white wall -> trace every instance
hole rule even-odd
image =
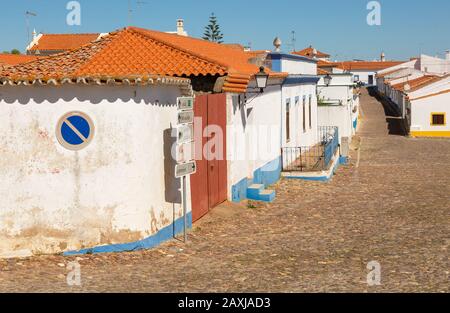
[[[156,233],[182,215],[180,204],[176,204],[180,196],[177,190],[180,182],[169,175],[165,176],[165,168],[173,168],[173,161],[164,159],[164,132],[176,124],[176,97],[180,95],[179,88],[172,86],[142,87],[74,86],[57,87],[0,87],[0,145],[0,254],[7,255],[23,250],[39,253],[53,253],[115,243],[125,243],[139,240]],[[61,116],[73,110],[82,111],[92,118],[95,126],[95,135],[90,145],[78,152],[68,151],[58,143],[55,134],[57,123]]]
[[[367,84],[369,83],[369,75],[372,75],[373,77],[373,85],[377,84],[376,83],[376,77],[375,77],[377,72],[376,71],[358,70],[351,70],[351,72],[353,75],[354,79],[356,79],[356,76],[359,76],[359,81],[364,83]]]
[[[424,132],[422,131],[445,132],[450,132],[450,125],[449,121],[450,115],[450,93],[443,94],[418,100],[411,100],[411,132],[414,134],[415,131]],[[431,113],[446,113],[446,126],[431,126]]]
[[[339,129],[339,141],[341,142],[341,137],[348,137],[350,143],[354,134],[353,129],[352,111],[350,110],[349,106],[339,105],[328,105],[326,106],[318,106],[318,122],[319,126],[337,126]]]
[[[283,58],[281,61],[281,70],[282,72],[286,72],[292,74],[314,75],[318,74],[317,73],[317,63],[309,61],[295,60],[287,59]]]
[[[298,147],[312,146],[318,143],[317,128],[318,125],[317,120],[317,102],[316,85],[310,84],[301,85],[283,86],[282,97],[282,143],[283,147]],[[286,125],[286,119],[287,99],[290,99],[290,140],[287,142]],[[305,118],[306,130],[303,129],[303,97],[306,96],[305,109]],[[309,111],[309,99],[311,95],[311,126],[310,128]],[[296,99],[298,96],[298,103],[296,103]]]
[[[247,94],[247,102],[245,105],[243,96],[228,94],[227,99],[227,149],[228,171],[228,187],[229,199],[231,199],[231,194],[232,186],[246,178],[253,178],[254,171],[279,158],[281,150],[281,85],[267,87],[263,94],[258,95],[252,94]]]
[[[418,69],[422,71],[427,73],[438,74],[443,74],[450,73],[450,60],[447,60],[429,56],[427,55],[421,55],[418,64]]]
[[[404,68],[415,68],[415,67],[418,62],[417,60],[411,60],[404,63],[400,64],[384,69],[378,71],[377,73],[381,75],[382,74],[394,71],[395,70],[401,69]]]
[[[348,137],[350,142],[356,130],[353,127],[354,120],[358,118],[358,114],[359,96],[354,96],[352,79],[354,79],[350,73],[346,75],[332,75],[332,79],[329,86],[325,86],[323,76],[318,84],[318,90],[319,98],[328,104],[318,107],[318,122],[319,126],[338,126],[339,130],[340,142],[342,137]]]

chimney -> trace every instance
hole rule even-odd
[[[34,29],[32,33],[33,39],[34,42],[37,38],[37,33],[35,29]]]
[[[386,58],[385,59],[385,54],[383,51],[381,54],[380,60],[381,62],[385,62]]]
[[[450,61],[450,50],[447,50],[445,53],[445,59],[448,61]]]
[[[177,34],[181,36],[186,36],[186,34],[184,30],[184,20],[182,19],[178,19],[177,22]]]

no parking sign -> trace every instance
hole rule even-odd
[[[75,111],[68,113],[61,117],[58,123],[56,130],[56,135],[58,140],[61,145],[70,150],[76,151],[85,148],[92,140],[94,133],[94,125],[90,117],[83,113]]]

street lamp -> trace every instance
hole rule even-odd
[[[268,78],[269,76],[265,71],[265,70],[263,66],[262,67],[261,65],[260,70],[257,74],[255,74],[257,88],[261,89],[260,90],[260,93],[263,93],[265,88],[267,87]]]
[[[324,82],[326,86],[329,86],[331,82],[332,78],[330,74],[327,74],[324,78]]]

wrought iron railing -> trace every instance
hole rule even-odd
[[[329,169],[334,155],[339,147],[339,138],[338,127],[318,127],[318,137],[317,144],[313,146],[293,147],[288,147],[282,148],[283,171],[289,172],[296,171],[304,172],[307,171],[320,171]]]

